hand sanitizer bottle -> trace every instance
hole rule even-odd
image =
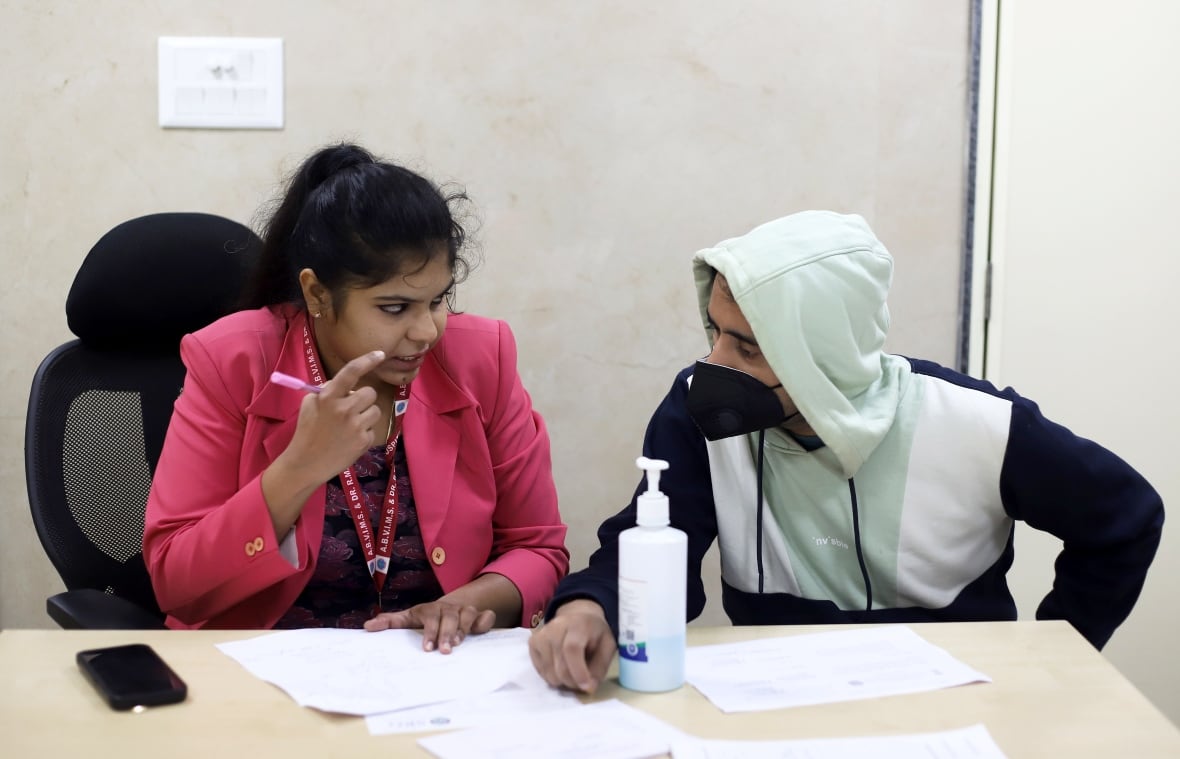
[[[681,686],[685,678],[686,620],[686,570],[687,538],[685,533],[669,526],[669,506],[667,496],[659,490],[660,472],[668,468],[668,462],[640,457],[636,465],[646,471],[648,489],[637,498],[637,526],[623,531],[619,536],[619,569],[618,584],[619,606],[619,679],[622,686],[632,690],[650,692],[670,691]]]

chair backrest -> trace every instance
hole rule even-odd
[[[113,228],[91,249],[75,278],[66,303],[68,325],[78,338],[56,348],[42,361],[33,380],[26,423],[25,454],[27,488],[35,528],[44,549],[68,589],[93,588],[128,599],[153,612],[159,612],[142,557],[144,515],[151,479],[185,372],[179,357],[179,338],[235,309],[246,273],[253,266],[262,243],[246,226],[218,216],[198,213],[160,213],[133,219]]]

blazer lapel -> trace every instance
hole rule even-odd
[[[261,386],[256,397],[246,410],[247,415],[254,418],[252,423],[257,427],[266,459],[259,471],[277,458],[290,442],[294,434],[304,393],[270,383],[268,375],[260,379]],[[289,316],[286,336],[273,369],[310,381],[310,375],[303,353],[303,329],[307,321],[306,312],[300,311]],[[317,528],[303,532],[312,556],[318,555],[321,539],[325,489],[321,485],[318,498],[313,494],[297,521],[301,531],[306,518]]]
[[[428,355],[419,375],[411,385],[411,400],[404,423],[404,432],[407,448],[407,462],[423,540],[427,550],[436,542],[451,503],[452,489],[461,437],[464,410],[472,406],[472,402],[441,368],[433,352]]]
[[[256,417],[266,427],[262,443],[269,459],[273,461],[285,448],[293,436],[303,395],[301,391],[294,390],[274,384],[265,379],[263,384],[254,400],[246,409],[247,414]],[[301,335],[292,328],[280,354],[275,369],[311,382],[309,374],[298,345],[292,351],[292,342],[297,337],[301,342]]]

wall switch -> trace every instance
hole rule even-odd
[[[173,128],[196,128],[263,129],[284,127],[282,38],[208,37],[160,37],[158,41],[159,89],[159,126]]]

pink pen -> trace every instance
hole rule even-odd
[[[301,390],[314,393],[321,393],[322,387],[305,382],[300,379],[278,371],[274,371],[269,379],[273,383],[285,387],[297,390]]]

